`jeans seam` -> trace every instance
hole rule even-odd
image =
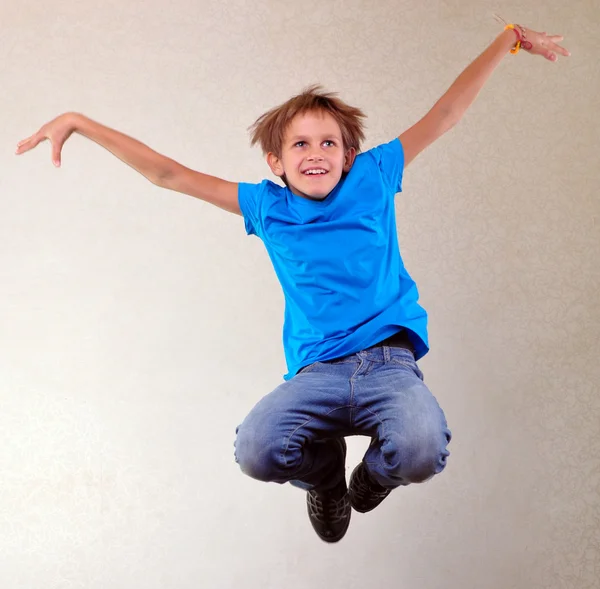
[[[359,363],[356,369],[352,375],[349,380],[350,386],[350,424],[353,428],[355,425],[354,421],[356,413],[356,406],[354,392],[355,392],[354,388],[355,378],[357,374],[361,369],[364,364],[365,360],[361,357]]]
[[[308,424],[316,418],[312,417],[300,424],[284,439],[284,447],[281,454],[281,457],[284,463],[286,460],[286,455],[289,449],[289,443],[297,431]],[[352,405],[344,405],[331,410],[324,415],[328,416],[337,411],[344,409],[352,409]],[[296,472],[298,472],[298,468]],[[292,477],[295,475],[291,475]]]
[[[380,435],[376,436],[377,437],[381,440],[383,439],[385,434],[387,433],[386,430],[387,429],[385,423],[380,417],[378,413],[374,411],[367,407],[362,406],[361,409],[366,411],[376,418],[376,419],[379,423],[381,428]]]

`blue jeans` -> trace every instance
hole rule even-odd
[[[389,489],[412,483],[424,482],[445,468],[451,436],[444,415],[436,400],[423,381],[423,375],[409,350],[384,346],[370,348],[344,358],[310,365],[259,401],[236,431],[235,457],[243,472],[256,480],[286,483],[308,490],[332,488],[346,474],[341,445],[327,440],[355,435],[371,437],[371,443],[363,459],[367,471],[376,482]]]

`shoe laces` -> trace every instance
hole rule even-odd
[[[311,517],[322,523],[335,524],[340,523],[348,517],[348,511],[349,499],[346,492],[341,498],[335,499],[330,492],[320,492],[313,490],[308,492],[308,504]]]
[[[353,494],[359,501],[383,499],[389,494],[389,490],[374,482],[368,475],[363,465],[356,472],[352,487]]]

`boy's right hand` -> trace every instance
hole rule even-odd
[[[61,163],[61,154],[62,148],[65,142],[76,129],[76,115],[73,113],[66,113],[61,115],[44,125],[34,134],[28,138],[21,141],[17,144],[16,154],[20,155],[34,148],[43,141],[49,140],[51,144],[52,162],[56,167],[60,167]]]

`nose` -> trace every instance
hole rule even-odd
[[[307,156],[308,161],[322,161],[325,159],[320,151],[321,150],[316,149],[311,151],[311,153]]]

